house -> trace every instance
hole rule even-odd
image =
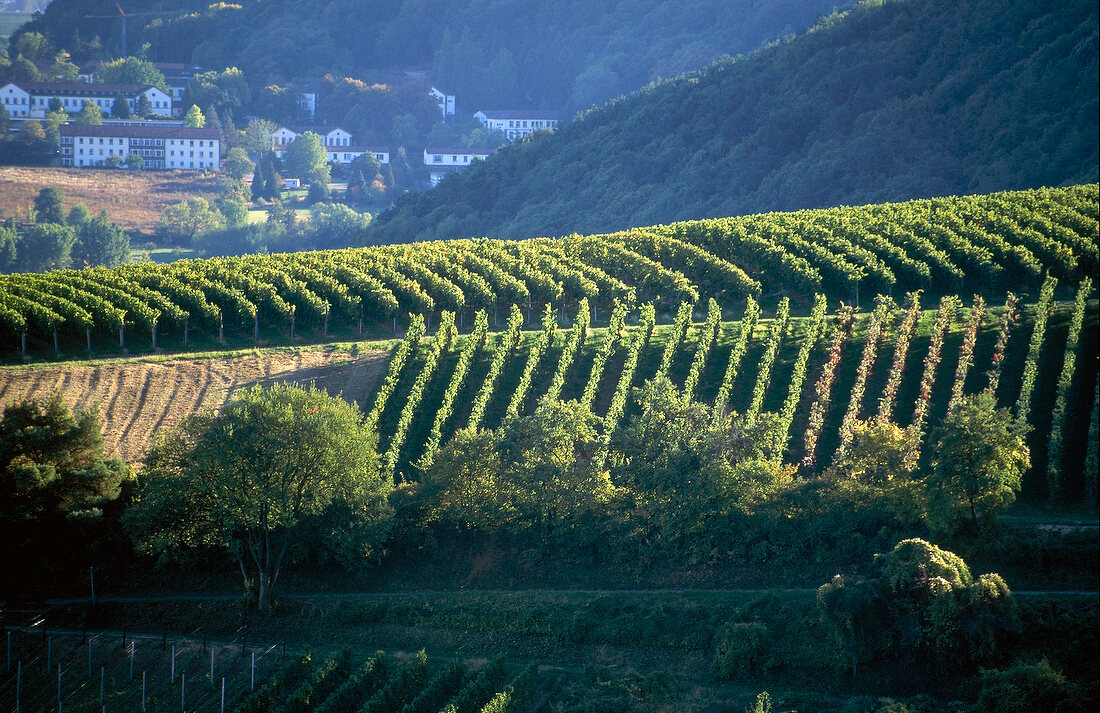
[[[174,111],[181,111],[184,94],[192,77],[203,72],[203,68],[182,63],[162,63],[154,62],[153,66],[164,76],[168,92],[174,104]],[[81,64],[79,68],[78,80],[88,83],[94,83],[97,78],[97,72],[103,62],[99,60],[92,60]]]
[[[447,120],[447,118],[455,115],[455,95],[450,95],[432,85],[428,93],[436,102],[441,112],[443,120]]]
[[[378,147],[358,146],[352,143],[352,134],[339,127],[298,127],[294,129],[287,127],[281,127],[273,133],[273,149],[279,158],[283,158],[289,144],[302,133],[310,131],[318,135],[326,151],[329,163],[348,164],[366,153],[372,153],[381,164],[387,164],[391,161],[389,147]]]
[[[166,169],[208,170],[220,168],[220,142],[218,129],[208,128],[190,128],[158,125],[128,126],[118,124],[97,126],[66,124],[59,128],[61,161],[63,166],[99,166],[107,164],[112,157],[122,160],[131,154],[142,156],[145,168]]]
[[[315,117],[320,85],[316,82],[309,82],[303,86],[298,94],[298,105],[300,110],[309,116],[312,121]]]
[[[67,113],[78,113],[87,100],[99,106],[105,115],[110,115],[116,96],[121,95],[125,97],[131,113],[137,112],[140,99],[143,95],[148,99],[155,115],[168,115],[172,113],[173,102],[171,96],[156,87],[149,85],[119,85],[91,84],[84,82],[14,82],[0,87],[0,103],[7,109],[10,116],[24,116],[32,118],[43,118],[48,113],[51,100],[57,99]]]
[[[327,154],[329,163],[341,164],[350,164],[357,158],[367,153],[373,154],[380,164],[385,165],[390,163],[390,153],[388,147],[366,147],[349,146],[345,147],[331,147],[327,149]]]
[[[463,170],[475,161],[485,159],[492,153],[492,149],[429,148],[424,149],[424,165],[429,167],[431,184],[434,187],[444,178],[451,173],[459,172]]]
[[[535,131],[541,130],[552,131],[557,128],[559,121],[557,112],[517,110],[482,110],[475,113],[474,117],[484,126],[490,130],[503,132],[508,140],[513,141],[524,138]]]

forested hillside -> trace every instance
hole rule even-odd
[[[723,60],[698,73],[655,85],[590,113],[557,134],[509,148],[427,193],[408,200],[374,223],[371,241],[400,241],[485,235],[507,237],[606,231],[675,220],[1096,181],[1098,158],[1098,19],[1096,3],[1084,0],[1052,4],[1034,0],[964,0],[948,3],[925,0],[862,3],[846,13],[829,17],[808,33],[746,58]]]
[[[193,62],[212,70],[237,65],[260,87],[328,74],[360,76],[366,69],[433,69],[436,82],[460,97],[462,112],[471,113],[481,108],[538,107],[571,112],[636,89],[653,80],[700,68],[722,55],[752,52],[774,37],[788,35],[811,25],[820,15],[851,4],[851,0],[654,0],[603,2],[584,0],[549,0],[537,3],[473,0],[382,0],[369,3],[369,11],[361,0],[240,0],[230,3],[183,0],[154,0],[122,9],[164,14],[130,18],[130,49],[149,41],[151,60]],[[86,20],[84,14],[113,16],[116,12],[114,0],[55,0],[42,18],[28,26],[79,55],[82,43],[98,33],[107,52],[119,53],[119,23],[113,19]]]

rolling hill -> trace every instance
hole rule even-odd
[[[1079,0],[1053,5],[1035,0],[960,1],[894,0],[862,3],[847,12],[827,18],[807,33],[747,57],[723,60],[702,71],[655,85],[588,113],[558,133],[507,148],[425,194],[407,198],[376,220],[365,239],[371,243],[482,236],[511,238],[598,232],[680,220],[1097,181],[1098,149],[1098,15],[1095,3]]]

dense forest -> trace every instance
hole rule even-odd
[[[371,239],[378,242],[485,235],[507,237],[603,231],[676,220],[1062,184],[1097,180],[1098,22],[1095,2],[1074,0],[1055,6],[1033,0],[960,1],[906,0],[862,3],[846,13],[829,17],[806,34],[745,58],[723,60],[698,73],[656,85],[592,111],[557,134],[510,148],[383,216],[372,226]]]
[[[791,34],[812,24],[819,16],[850,4],[850,0],[692,0],[688,2],[653,0],[591,3],[586,0],[553,0],[537,3],[472,0],[384,0],[371,3],[367,13],[359,0],[245,0],[231,4],[188,0],[158,0],[123,10],[154,13],[129,19],[128,42],[132,52],[148,41],[151,60],[195,63],[209,69],[238,66],[261,87],[330,73],[369,78],[370,70],[432,68],[437,82],[460,97],[462,112],[471,113],[479,108],[532,107],[572,112],[636,89],[649,82],[699,68],[725,54],[749,53],[776,37]],[[84,15],[116,15],[114,0],[54,0],[45,14],[24,29],[44,33],[55,45],[68,47],[75,57],[92,49],[119,55],[121,23],[114,19],[87,20]],[[95,34],[101,41],[90,47]]]

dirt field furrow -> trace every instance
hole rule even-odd
[[[154,399],[150,399],[151,388],[155,382],[159,380],[156,375],[156,365],[151,365],[145,372],[141,389],[135,400],[135,406],[128,410],[128,416],[125,423],[120,430],[118,437],[120,442],[128,439],[133,431],[135,424],[141,420],[144,413],[151,408],[156,408],[164,403],[162,391],[158,388]],[[143,444],[144,440],[134,439]]]
[[[388,353],[383,350],[367,350],[358,354],[315,347],[291,352],[257,352],[239,356],[147,362],[139,361],[119,361],[90,365],[49,365],[0,368],[0,408],[31,398],[45,398],[60,387],[66,404],[87,409],[99,403],[106,452],[132,463],[139,462],[150,439],[159,428],[175,426],[187,415],[203,408],[220,409],[237,389],[283,381],[317,385],[332,394],[341,394],[350,401],[365,402],[386,364]]]

